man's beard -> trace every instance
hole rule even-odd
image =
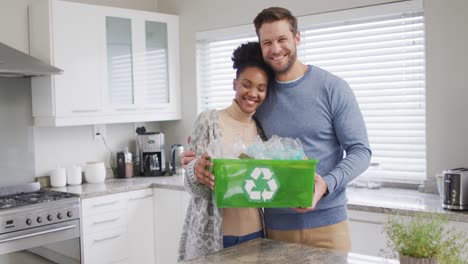
[[[277,74],[281,74],[286,73],[291,69],[295,62],[297,58],[297,54],[296,52],[292,53],[291,51],[289,59],[287,63],[284,67],[280,68],[277,67],[268,61],[268,65],[272,68],[276,75]]]

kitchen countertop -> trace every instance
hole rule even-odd
[[[185,191],[183,176],[161,176],[159,177],[144,177],[120,178],[114,178],[105,180],[103,183],[92,183],[94,184],[85,183],[78,185],[69,185],[65,187],[57,188],[51,188],[51,190],[66,192],[77,194],[82,198],[87,198],[122,192],[142,189],[151,188],[158,188],[171,189]]]
[[[293,264],[298,263],[304,264],[308,263],[321,264],[329,264],[327,263],[341,264],[374,263],[372,264],[382,263],[395,264],[400,262],[393,260],[352,253],[347,254],[327,249],[319,248],[297,244],[288,243],[267,239],[256,239],[241,244],[237,246],[230,247],[206,256],[191,260],[184,261],[179,263],[194,264],[217,264],[221,263],[226,264],[251,263],[269,263],[273,264],[278,263],[289,263]]]
[[[441,201],[439,195],[433,194],[423,193],[413,190],[391,188],[369,189],[365,188],[347,187],[348,207],[349,210],[362,211],[374,213],[397,213],[410,215],[417,211],[421,211],[441,213],[447,214],[450,220],[455,221],[468,222],[468,211],[452,211],[444,210],[441,206]],[[51,188],[54,190],[78,194],[82,198],[87,198],[127,191],[149,188],[161,188],[185,191],[184,186],[184,181],[182,176],[166,176],[162,177],[134,177],[126,179],[121,179],[115,178],[106,180],[104,183],[86,184],[71,186],[60,188]]]

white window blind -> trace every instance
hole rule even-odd
[[[369,139],[373,153],[372,161],[374,165],[361,176],[389,182],[420,183],[426,176],[425,111],[425,64],[424,41],[424,18],[420,1],[412,2],[401,3],[362,8],[355,11],[348,10],[298,18],[302,40],[298,48],[298,57],[303,63],[317,66],[327,70],[343,78],[349,83],[355,94],[366,123]],[[229,105],[233,97],[232,82],[234,75],[230,58],[233,50],[241,43],[256,39],[253,26],[250,26],[250,34],[228,38],[225,31],[217,35],[213,32],[200,34],[197,48],[199,105],[200,111],[211,108],[221,109]]]

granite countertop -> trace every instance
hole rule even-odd
[[[151,188],[161,188],[185,191],[184,184],[184,180],[182,176],[162,176],[158,177],[143,177],[121,178],[114,178],[105,180],[103,183],[92,183],[94,184],[85,183],[78,185],[69,185],[65,187],[57,188],[51,188],[51,190],[66,192],[77,194],[82,198],[87,198],[122,192]]]
[[[448,215],[450,220],[455,221],[468,222],[468,211],[450,211],[442,209],[440,196],[436,194],[421,193],[415,190],[388,188],[372,189],[352,187],[347,187],[348,207],[349,210],[362,211],[376,213],[393,213],[406,214],[410,215],[415,212],[420,211],[443,213]],[[149,188],[161,188],[185,191],[184,186],[184,181],[182,176],[166,176],[162,177],[135,177],[124,179],[117,178],[109,179],[102,183],[77,185],[60,188],[51,188],[54,190],[78,194],[82,198],[86,198],[127,191]]]
[[[386,263],[393,264],[400,263],[396,260],[386,259],[378,257],[367,256],[353,253],[348,254],[326,249],[296,244],[288,243],[267,239],[256,239],[241,244],[237,246],[230,247],[206,256],[191,260],[184,261],[179,263],[194,264],[217,264],[221,263],[225,264],[254,263],[269,263],[273,264],[278,263],[289,263],[293,264],[298,263],[304,264],[308,263],[321,264],[326,264],[330,263],[339,264],[376,263]]]
[[[347,206],[349,210],[372,212],[373,213],[379,213],[407,215],[411,215],[419,211],[447,214],[448,218],[453,221],[468,222],[468,211],[453,211],[442,209],[442,200],[438,194],[422,193],[415,190],[392,188],[369,189],[365,188],[348,187],[347,192],[348,202]]]

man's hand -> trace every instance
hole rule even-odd
[[[205,152],[202,156],[197,162],[195,166],[195,175],[198,182],[211,188],[212,190],[214,187],[214,175],[206,168],[214,166],[209,155]]]
[[[196,153],[197,152],[189,150],[182,153],[182,165],[185,170],[187,166],[194,158],[195,160]]]
[[[312,206],[308,208],[292,208],[295,210],[301,213],[309,212],[310,211],[314,210],[319,200],[321,199],[328,189],[326,183],[320,175],[316,173],[315,176],[315,185]]]

